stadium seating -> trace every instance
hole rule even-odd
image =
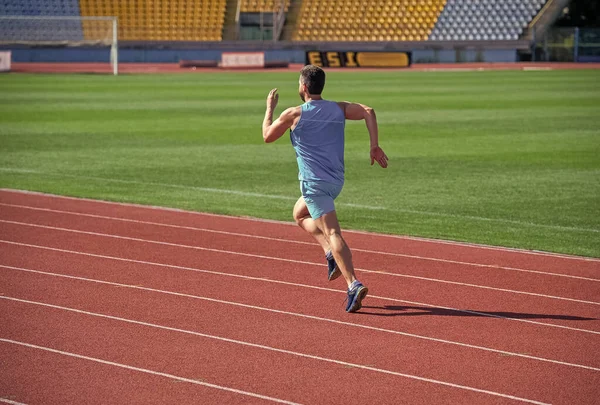
[[[318,0],[303,0],[297,25],[292,38],[296,40],[337,41],[413,41],[438,40],[517,40],[527,25],[545,4],[546,0],[373,0],[366,2],[359,0],[331,0],[326,2]]]
[[[190,41],[220,41],[222,36],[226,5],[226,0],[130,0],[126,1],[118,0],[80,0],[81,16],[117,16],[119,23],[118,35],[120,40]],[[84,32],[87,38],[95,35],[92,27],[84,24]]]
[[[546,0],[480,0],[476,1],[456,0],[447,0],[447,4],[441,14],[429,38],[431,40],[517,40],[527,25],[545,4]]]
[[[21,15],[30,16],[75,16],[79,15],[79,5],[78,0],[0,0],[0,15],[9,16]]]
[[[370,0],[302,0],[291,40],[310,41],[396,41],[517,40],[522,34],[524,29],[545,4],[545,0]],[[119,25],[118,39],[140,41],[222,41],[227,0],[0,0],[0,15],[49,16],[117,16]],[[14,22],[10,21],[0,24],[0,38],[7,40],[16,39],[24,41],[61,40],[65,38],[94,40],[107,35],[107,23],[90,22],[40,21]],[[240,11],[247,13],[262,12],[271,12],[282,4],[282,0],[240,0]],[[283,0],[286,12],[290,9],[291,0]]]
[[[66,39],[77,40],[83,39],[83,33],[79,21],[72,21],[56,19],[52,20],[36,20],[35,17],[48,16],[78,16],[80,12],[78,0],[0,0],[0,16],[25,16],[34,17],[30,20],[3,20],[0,24],[0,40],[4,41],[13,40],[21,42],[62,41]]]
[[[281,0],[241,0],[240,11],[243,12],[273,12],[274,10],[278,11],[281,4]],[[284,0],[284,4],[285,10],[283,10],[287,12],[289,8],[290,4],[290,0]]]
[[[350,41],[419,41],[426,40],[435,24],[440,13],[447,0],[370,0],[366,2],[362,0],[331,0],[327,1],[313,0],[303,0],[296,29],[292,37],[295,40]]]

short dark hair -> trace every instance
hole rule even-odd
[[[325,83],[325,74],[324,70],[317,66],[313,65],[305,65],[301,71],[301,78],[302,84],[306,84],[309,94],[319,95],[322,93]]]

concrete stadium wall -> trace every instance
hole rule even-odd
[[[518,61],[518,51],[515,49],[495,49],[487,50],[463,49],[447,50],[443,49],[441,50],[413,50],[412,55],[413,63],[461,63],[466,62],[470,63],[475,62],[496,62],[500,63],[509,62],[514,62]]]
[[[105,62],[109,60],[109,48],[79,47],[42,47],[0,46],[0,50],[12,50],[12,62]],[[404,49],[404,51],[412,51],[413,57],[413,63],[450,63],[473,62],[517,62],[517,49],[470,49],[458,48],[456,49]],[[119,61],[125,63],[177,63],[181,60],[214,61],[219,61],[224,50],[214,49],[179,49],[175,48],[161,49],[120,47],[119,52]],[[291,63],[305,63],[305,49],[266,49],[265,54],[265,62],[285,61]],[[238,49],[228,49],[225,51],[249,51],[248,47]],[[353,50],[358,51],[365,50],[358,46]],[[312,50],[320,50],[317,46]]]
[[[0,46],[0,50],[12,50],[12,62],[105,62],[109,60],[110,48],[80,47],[44,47]],[[128,63],[177,63],[181,60],[197,60],[216,61],[221,60],[222,50],[167,49],[147,49],[119,48],[119,62]],[[265,52],[265,62],[286,61],[293,63],[304,63],[305,53],[301,50],[274,50]],[[238,51],[247,51],[247,49],[242,49]]]

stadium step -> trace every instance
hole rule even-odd
[[[286,15],[286,19],[282,35],[281,40],[287,41],[291,41],[296,25],[302,4],[302,0],[291,0],[289,9]]]
[[[238,0],[227,0],[226,5],[226,9],[224,21],[223,34],[223,40],[228,41],[233,40],[237,40],[237,30],[236,17],[238,4]]]
[[[545,6],[531,22],[522,39],[533,40],[533,28],[535,25],[535,34],[537,38],[542,37],[546,30],[551,27],[560,16],[563,9],[569,6],[570,0],[556,0],[547,2]]]

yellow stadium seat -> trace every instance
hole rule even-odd
[[[324,40],[388,41],[425,40],[433,28],[439,15],[446,4],[446,0],[370,0],[366,2],[358,0],[303,0],[293,38],[297,40]],[[252,0],[242,0],[243,4]],[[273,0],[257,0],[267,2]]]
[[[241,12],[271,12],[275,10],[279,10],[281,6],[282,2],[281,0],[241,0],[240,9]],[[290,4],[290,0],[284,0],[283,3],[284,11],[288,11]],[[220,2],[224,4],[224,2]]]
[[[190,41],[194,40],[217,41],[222,40],[222,35],[226,4],[226,0],[80,0],[81,16],[117,16],[119,25],[119,40],[145,40]],[[93,38],[95,34],[89,24],[83,24],[84,36],[88,38]],[[205,35],[198,35],[190,28],[208,25],[214,28],[210,30],[203,29]]]

